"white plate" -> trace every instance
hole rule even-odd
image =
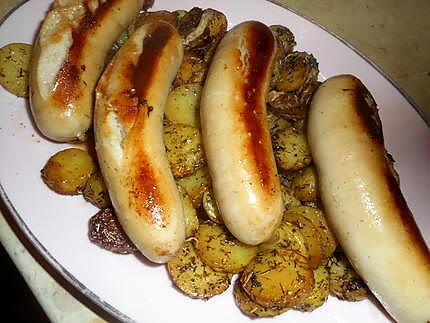
[[[223,294],[207,301],[193,300],[184,296],[173,287],[164,267],[151,265],[133,256],[116,255],[101,249],[89,242],[87,236],[88,220],[97,210],[80,197],[66,197],[55,194],[42,183],[39,171],[51,154],[68,146],[50,142],[39,136],[33,125],[29,115],[27,102],[0,89],[0,193],[15,220],[34,246],[55,270],[82,293],[115,317],[125,320],[134,320],[146,322],[169,322],[175,320],[191,322],[251,322],[234,304],[231,288]],[[396,168],[400,174],[402,189],[428,244],[430,240],[430,217],[426,216],[428,212],[430,173],[427,168],[430,161],[430,132],[428,127],[398,89],[369,63],[341,41],[314,24],[289,11],[264,0],[237,0],[233,1],[187,0],[176,1],[158,0],[154,9],[189,9],[196,5],[203,8],[210,7],[220,10],[228,16],[230,26],[248,19],[260,20],[268,24],[283,24],[291,28],[296,37],[298,48],[314,54],[318,59],[321,72],[324,77],[342,73],[351,73],[359,77],[372,92],[380,107],[387,147],[396,160]],[[387,322],[388,318],[369,300],[355,303],[341,302],[331,297],[324,306],[309,314],[292,311],[273,319],[262,319],[258,321],[283,322]],[[31,42],[37,28],[49,5],[49,0],[34,0],[26,3],[14,12],[0,27],[0,46],[10,42]]]

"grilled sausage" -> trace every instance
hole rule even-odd
[[[106,57],[113,43],[139,12],[144,2],[143,0],[118,0],[96,1],[81,0],[77,1],[67,0],[55,0],[41,27],[34,46],[30,76],[30,92],[31,108],[36,125],[45,136],[55,141],[64,142],[85,138],[85,134],[92,122],[94,89],[105,64]]]
[[[355,77],[348,75],[341,75],[329,79],[323,83],[314,96],[309,113],[308,130],[308,138],[313,158],[318,172],[321,195],[328,219],[332,225],[340,244],[356,270],[389,313],[400,322],[415,322],[424,323],[430,320],[430,256],[429,251],[415,223],[412,215],[401,192],[390,161],[385,150],[381,124],[374,100],[363,84]]]
[[[276,42],[270,29],[262,23],[250,21],[239,24],[226,34],[219,45],[211,63],[201,97],[201,120],[203,140],[216,199],[224,221],[230,232],[242,242],[254,245],[269,239],[282,218],[282,200],[279,181],[266,119],[266,109],[265,98],[276,48]]]
[[[137,29],[119,51],[105,70],[96,89],[96,97],[94,127],[97,153],[103,175],[106,181],[110,196],[120,222],[128,236],[141,252],[151,261],[161,263],[168,261],[179,249],[185,238],[185,224],[181,199],[167,161],[163,140],[163,120],[164,106],[169,90],[183,57],[183,51],[181,39],[175,28],[168,23],[159,21],[145,24]]]

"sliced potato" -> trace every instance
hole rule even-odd
[[[309,296],[299,304],[293,308],[303,311],[310,312],[323,305],[326,301],[329,295],[329,272],[326,266],[321,266],[314,270],[314,276],[315,284]]]
[[[178,185],[178,190],[180,194],[182,200],[184,212],[185,219],[186,235],[187,238],[193,236],[196,232],[199,226],[199,221],[197,215],[197,213],[192,203],[192,201],[185,189]]]
[[[287,221],[283,221],[275,231],[272,237],[270,240],[259,245],[259,250],[267,250],[280,248],[284,248],[296,251],[302,255],[308,257],[308,252],[306,240],[299,228],[295,225]]]
[[[329,262],[330,285],[330,294],[342,300],[353,301],[359,301],[365,299],[369,292],[367,287],[363,281],[352,267],[345,255],[341,252],[335,252]]]
[[[0,84],[8,91],[17,96],[22,97],[28,96],[29,86],[29,76],[30,61],[32,53],[32,45],[23,43],[10,43],[1,48],[0,49]]]
[[[256,256],[258,248],[255,246],[246,245],[235,238],[224,226],[209,222],[200,225],[196,235],[195,245],[197,254],[198,254],[204,263],[205,263],[215,270],[218,271],[233,273],[238,273]]]
[[[285,119],[278,116],[269,111],[268,110],[267,116],[267,120],[269,128],[269,132],[273,135],[276,131],[283,129],[284,129],[291,126],[291,123]]]
[[[166,147],[166,153],[173,175],[178,178],[191,175],[198,169],[206,164],[202,144],[201,135],[198,129],[189,125],[179,124],[168,124],[164,129],[164,143]]]
[[[314,285],[313,271],[309,267],[308,259],[295,251],[283,248],[279,248],[262,252],[257,255],[245,269],[241,274],[240,281],[243,289],[250,298],[255,302],[265,307],[292,307],[298,304],[308,297]]]
[[[196,209],[200,207],[202,203],[202,199],[205,191],[207,191],[211,185],[210,175],[209,175],[207,167],[202,167],[192,174],[192,175],[177,179],[177,184],[184,188],[188,194],[192,198],[193,205]]]
[[[111,203],[107,189],[104,181],[100,171],[95,171],[89,178],[87,182],[83,191],[83,197],[88,201],[97,207],[103,209],[109,207]]]
[[[285,312],[289,309],[288,307],[282,308],[267,308],[262,306],[251,300],[247,294],[243,290],[240,283],[236,281],[233,292],[236,303],[243,313],[253,318],[262,317],[271,317],[279,315]]]
[[[300,206],[301,204],[300,200],[297,199],[290,188],[284,185],[281,185],[281,191],[284,205],[286,210],[288,210],[288,209],[296,206]]]
[[[212,221],[216,223],[221,224],[223,223],[223,220],[218,208],[216,201],[213,196],[213,192],[210,188],[209,190],[205,191],[203,195],[203,202],[202,200],[203,208],[208,218]]]
[[[96,170],[96,165],[87,151],[75,148],[70,148],[59,152],[50,157],[41,172],[42,179],[51,189],[58,193],[68,195],[73,195],[80,194],[84,189],[89,178]]]
[[[168,271],[175,285],[183,292],[190,297],[195,298],[206,299],[222,293],[229,287],[231,279],[231,274],[221,272],[217,272],[201,261],[201,260],[196,253],[191,241],[186,241],[179,253],[171,260],[167,264]]]
[[[323,257],[322,238],[320,233],[310,220],[303,216],[298,213],[291,211],[292,209],[285,211],[283,220],[289,222],[295,225],[303,236],[305,240],[305,244],[307,248],[309,261],[309,267],[313,269],[317,268],[321,265],[323,261]]]
[[[328,260],[335,250],[337,246],[337,242],[334,234],[331,230],[325,218],[325,216],[322,210],[313,207],[307,206],[300,206],[289,209],[289,213],[296,213],[310,220],[312,223],[318,230],[322,239],[321,241],[322,243],[323,259]]]
[[[198,128],[200,127],[200,117],[199,113],[200,101],[200,97],[202,86],[196,83],[194,84],[188,84],[180,86],[174,89],[170,92],[166,102],[165,111],[165,115],[167,119],[174,123],[179,123],[189,125]]]
[[[294,192],[295,197],[302,201],[316,201],[318,198],[318,190],[317,177],[316,172],[313,166],[309,166],[305,168],[296,172],[293,177],[292,182],[292,188]]]
[[[273,149],[276,161],[279,167],[287,171],[293,171],[301,169],[307,166],[311,163],[311,156],[305,133],[291,127],[277,130],[272,138]]]

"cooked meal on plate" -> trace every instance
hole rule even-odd
[[[81,196],[101,210],[88,221],[89,240],[104,249],[121,254],[141,254],[154,263],[165,264],[175,286],[190,298],[207,299],[223,293],[233,284],[233,300],[244,314],[253,317],[273,317],[294,310],[310,312],[323,305],[330,295],[346,301],[359,301],[373,293],[390,315],[399,322],[428,322],[430,318],[430,254],[401,192],[391,156],[386,150],[376,102],[363,83],[354,75],[337,75],[323,80],[319,74],[317,58],[310,53],[298,51],[294,35],[286,25],[267,25],[258,21],[244,21],[228,29],[227,15],[212,8],[169,11],[150,11],[151,1],[135,0],[78,1],[54,0],[33,44],[12,43],[0,49],[0,85],[17,96],[28,96],[35,124],[48,141],[70,143],[70,148],[58,152],[49,158],[41,171],[41,178],[55,193]]]

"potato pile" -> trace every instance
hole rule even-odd
[[[165,107],[164,139],[168,160],[184,203],[187,239],[179,253],[166,266],[175,285],[186,295],[193,298],[206,299],[222,293],[228,289],[235,275],[233,292],[236,303],[245,314],[252,317],[269,317],[281,314],[291,309],[309,312],[324,304],[330,294],[344,300],[357,301],[366,297],[367,289],[339,248],[327,222],[319,198],[317,176],[306,139],[306,115],[312,96],[318,85],[318,63],[311,54],[295,51],[295,36],[284,26],[270,26],[279,44],[267,99],[269,128],[275,157],[280,175],[285,209],[282,222],[269,240],[257,246],[249,246],[237,240],[225,227],[212,190],[202,142],[199,115],[200,94],[212,55],[227,29],[227,20],[224,14],[212,9],[193,8],[189,11],[142,13],[113,46],[111,56],[119,49],[136,27],[151,19],[163,19],[176,26],[182,36],[185,49],[184,60],[174,82]],[[61,151],[50,158],[41,172],[43,181],[57,193],[71,195],[79,194],[102,210],[90,222],[90,239],[101,247],[119,253],[135,252],[116,221],[105,185],[92,150],[91,135],[86,150],[72,148]],[[0,70],[5,71],[4,60],[0,60]],[[24,61],[28,58],[24,56],[16,61]]]

